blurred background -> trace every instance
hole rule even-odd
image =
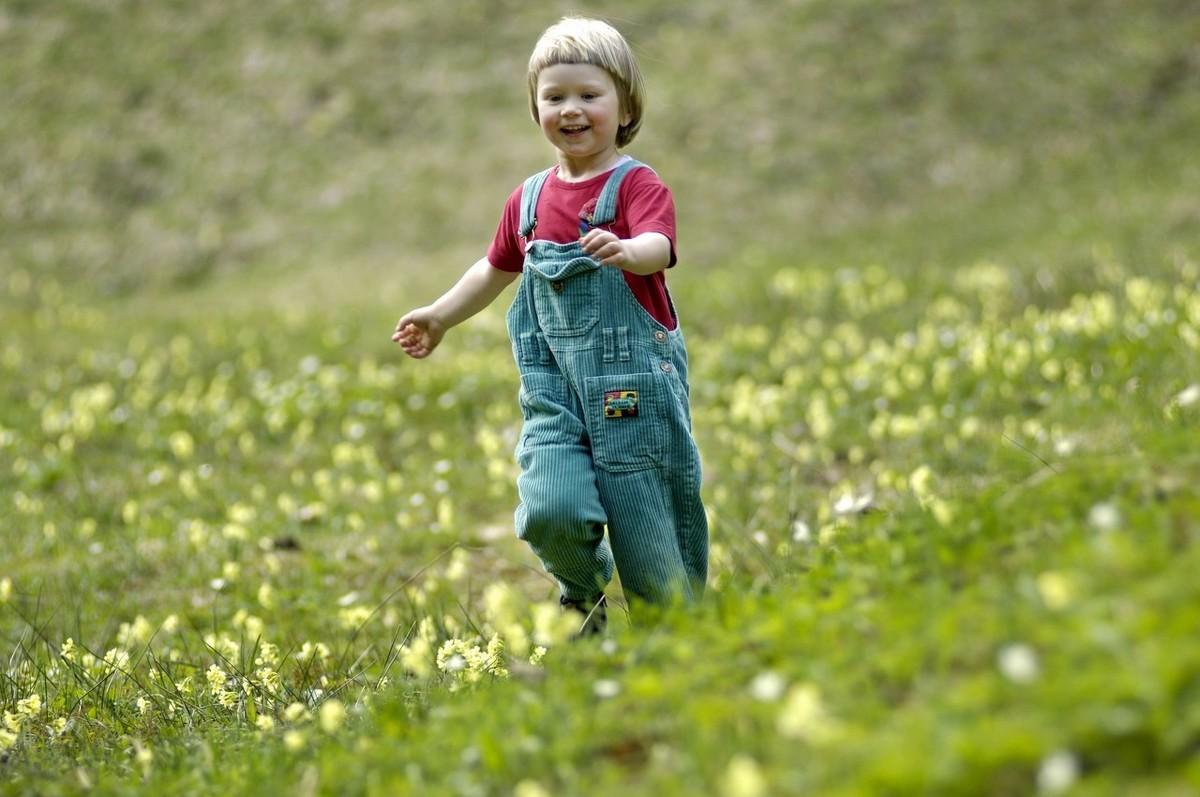
[[[47,277],[100,300],[175,295],[217,304],[390,302],[389,314],[433,297],[485,250],[508,192],[554,155],[528,115],[524,84],[527,55],[542,29],[566,13],[603,16],[620,28],[634,46],[649,83],[645,128],[628,152],[656,167],[677,195],[682,286],[694,268],[736,274],[753,265],[876,264],[909,276],[966,260],[1001,258],[1045,288],[1082,279],[1107,258],[1141,258],[1145,269],[1158,270],[1182,247],[1194,249],[1200,227],[1200,6],[1190,0],[1070,0],[960,3],[949,0],[835,0],[561,3],[457,0],[435,3],[373,0],[181,2],[8,0],[0,6],[0,269]],[[726,313],[753,316],[754,288],[731,278]]]

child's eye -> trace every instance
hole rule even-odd
[[[593,93],[586,93],[582,95],[585,100],[591,100],[596,99],[597,95]]]

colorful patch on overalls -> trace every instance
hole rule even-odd
[[[636,417],[638,413],[638,392],[630,390],[618,390],[614,391],[606,391],[604,395],[604,415],[606,419],[629,417]]]

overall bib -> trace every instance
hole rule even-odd
[[[601,265],[583,252],[578,240],[563,244],[532,239],[538,196],[548,171],[530,177],[523,186],[520,233],[527,246],[522,279],[506,320],[521,381],[520,401],[524,422],[516,453],[521,472],[517,484],[520,501],[515,514],[516,534],[530,545],[569,601],[595,598],[611,578],[615,561],[626,596],[661,605],[675,599],[692,602],[703,594],[707,575],[708,527],[700,495],[701,473],[699,454],[691,433],[685,345],[681,329],[667,330],[637,302],[618,267]],[[626,174],[642,165],[629,159],[614,169],[599,197],[592,226],[609,225],[615,217],[619,187]]]

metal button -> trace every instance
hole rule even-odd
[[[654,333],[654,339],[660,343],[666,342],[667,338],[666,333],[660,330],[656,330]]]
[[[563,281],[553,281],[552,286],[553,290],[557,293],[562,293],[565,287]]]
[[[670,373],[673,367],[671,363],[666,361],[660,362],[660,369],[665,373]]]

